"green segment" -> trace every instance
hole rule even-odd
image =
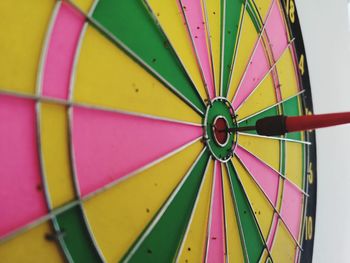
[[[281,141],[280,144],[281,158],[280,167],[280,171],[283,175],[286,174],[286,161],[285,156],[286,158],[286,153],[285,148],[286,150],[286,144],[285,146],[286,142],[285,141]]]
[[[226,12],[222,16],[224,19],[223,23],[224,27],[224,32],[222,32],[223,36],[224,43],[223,48],[224,48],[223,52],[222,73],[222,96],[226,97],[227,95],[229,83],[228,84],[229,79],[230,71],[233,59],[239,28],[240,20],[244,5],[242,4],[242,0],[225,0],[226,4],[224,9],[222,9],[222,12]]]
[[[283,110],[284,115],[289,116],[300,116],[301,114],[299,108],[299,97],[295,97],[287,101],[282,104]],[[301,140],[301,133],[299,132],[295,132],[293,133],[288,133],[286,137],[290,139]]]
[[[74,207],[57,216],[56,219],[60,229],[63,233],[63,240],[74,262],[90,263],[98,262],[102,262],[102,261],[92,241],[89,233],[84,222],[82,212],[80,207]]]
[[[236,172],[231,161],[227,163],[228,172],[230,180],[231,187],[234,197],[234,201],[236,208],[237,217],[239,218],[242,228],[242,233],[244,239],[249,260],[249,262],[258,262],[263,251],[265,247],[256,222],[246,195],[239,180]]]
[[[162,32],[154,20],[141,0],[100,0],[93,14],[93,18],[96,20],[113,35],[117,38],[133,52],[151,68],[171,85],[175,92],[181,94],[190,104],[203,113],[205,112],[205,105],[190,79],[183,68],[174,51],[170,46],[166,37]]]
[[[123,261],[132,262],[172,262],[179,248],[192,212],[196,198],[198,194],[201,182],[204,175],[207,164],[209,160],[209,153],[206,149],[199,158],[184,183],[180,188],[169,205],[161,216],[159,220],[153,228],[149,226],[136,242],[137,250],[133,253],[132,251],[135,245],[132,248],[124,257]],[[144,235],[146,239],[140,240]],[[138,242],[142,243],[137,247]],[[151,231],[147,234],[145,233]]]

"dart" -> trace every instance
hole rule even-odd
[[[222,131],[234,132],[251,131],[255,130],[259,135],[274,136],[285,135],[286,133],[310,130],[350,123],[350,112],[344,112],[342,113],[336,113],[315,115],[295,116],[286,116],[282,115],[267,117],[260,119],[256,122],[255,126],[246,126],[244,127],[230,128]]]

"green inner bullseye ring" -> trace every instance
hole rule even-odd
[[[226,162],[231,159],[236,144],[236,140],[237,136],[236,133],[231,133],[222,131],[223,129],[228,128],[236,128],[237,124],[235,118],[235,114],[233,109],[230,104],[226,99],[221,97],[216,97],[212,102],[207,108],[204,121],[204,125],[205,133],[204,137],[207,145],[214,158],[222,162]]]

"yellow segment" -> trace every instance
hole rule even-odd
[[[1,0],[0,5],[0,87],[9,90],[33,94],[35,94],[37,74],[39,67],[40,58],[45,40],[46,34],[54,6],[57,1],[51,0],[46,1],[38,0],[20,0],[16,1],[10,0]]]
[[[88,26],[84,37],[80,55],[75,75],[74,98],[75,101],[112,108],[120,110],[157,116],[201,124],[202,121],[200,116],[191,108],[160,82],[135,62],[115,45],[92,27]]]
[[[254,2],[263,21],[261,22],[265,22],[266,17],[268,12],[270,9],[271,4],[272,0],[254,0]]]
[[[211,54],[213,62],[214,71],[214,75],[216,95],[219,96],[220,92],[220,71],[221,49],[221,1],[213,0],[204,0],[202,5],[205,5],[208,20],[208,24],[209,38],[212,53]]]
[[[244,148],[272,167],[279,172],[280,166],[280,143],[278,140],[274,140],[266,138],[255,137],[251,136],[246,136],[241,134],[238,138],[238,143]]]
[[[247,10],[246,10],[244,15],[240,38],[238,45],[236,57],[235,65],[233,69],[231,80],[229,87],[228,98],[230,102],[233,99],[234,95],[249,62],[249,60],[254,49],[254,47],[259,35]]]
[[[263,81],[256,89],[247,99],[237,111],[238,116],[238,120],[242,119],[253,114],[262,110],[270,106],[275,104],[277,101],[275,89],[273,79],[271,75],[268,75]]]
[[[293,239],[292,238],[289,234],[287,229],[285,227],[280,221],[279,223],[276,232],[275,240],[273,241],[273,245],[271,250],[271,254],[273,258],[274,262],[293,263],[295,258],[296,252],[296,246]]]
[[[210,206],[211,198],[211,193],[213,177],[214,167],[214,162],[215,161],[211,160],[206,171],[204,184],[202,185],[198,201],[195,208],[194,213],[191,219],[191,224],[186,233],[185,238],[181,247],[178,258],[177,262],[184,262],[182,263],[191,262],[203,262],[206,250],[207,231],[208,227],[209,210]]]
[[[276,66],[280,84],[280,88],[282,96],[282,99],[285,99],[296,94],[298,91],[299,93],[298,83],[296,78],[297,74],[296,75],[295,70],[293,58],[290,50],[289,50],[283,54]]]
[[[0,261],[3,263],[8,263],[23,262],[30,263],[47,262],[54,263],[65,262],[63,254],[62,255],[58,244],[54,241],[48,241],[45,237],[45,235],[53,232],[50,226],[50,223],[44,223],[4,243],[0,244]]]
[[[68,120],[66,107],[60,105],[48,104],[40,104],[41,110],[40,122],[41,130],[41,144],[45,176],[47,181],[52,207],[55,208],[62,205],[67,202],[74,199],[74,188],[70,168],[70,158],[68,144],[69,139],[68,136]]]
[[[118,262],[134,242],[167,199],[187,172],[198,156],[203,147],[202,142],[196,142],[184,150],[152,167],[120,183],[102,194],[98,195],[84,203],[85,213],[94,236],[104,256],[108,262]]]
[[[254,211],[255,216],[261,229],[264,238],[266,241],[273,221],[274,210],[263,193],[247,171],[236,157],[232,159],[234,166],[246,192],[248,198],[251,204]]]
[[[286,177],[302,189],[303,187],[303,145],[298,143],[286,142],[285,146],[286,156]]]
[[[240,233],[234,206],[228,174],[226,168],[222,167],[223,184],[224,198],[224,204],[226,231],[226,242],[228,262],[244,262],[243,245],[242,247]]]
[[[190,77],[194,83],[199,93],[203,99],[207,99],[207,94],[205,89],[204,84],[193,48],[190,36],[184,24],[185,22],[180,8],[177,1],[171,0],[145,0],[151,8],[159,23],[183,64]]]
[[[94,2],[99,1],[97,0],[71,0],[78,8],[79,6],[79,9],[85,13],[88,13],[90,10]]]

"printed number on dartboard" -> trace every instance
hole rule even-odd
[[[301,75],[303,76],[305,72],[305,68],[304,63],[305,65],[305,59],[303,54],[301,54],[299,61],[299,65],[298,65]]]
[[[305,219],[305,240],[312,240],[313,238],[313,218],[310,216],[306,216]]]
[[[295,21],[295,15],[296,11],[295,8],[295,4],[293,0],[287,0],[286,3],[286,12],[289,18],[291,23],[294,23]]]

